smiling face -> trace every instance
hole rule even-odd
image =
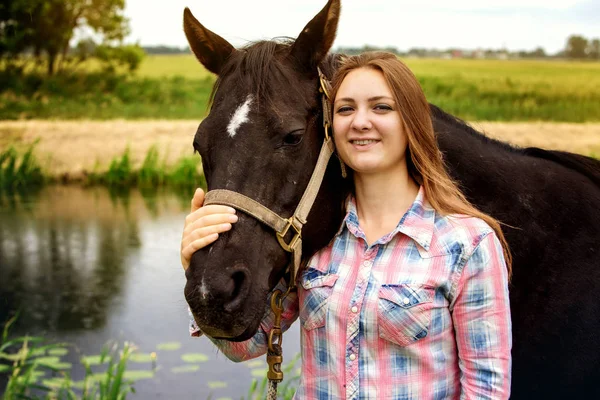
[[[390,172],[406,168],[406,152],[408,139],[395,99],[381,71],[371,68],[358,68],[348,73],[342,82],[337,92],[333,109],[334,114],[333,121],[334,137],[338,154],[347,165],[354,170],[355,174],[373,174]]]

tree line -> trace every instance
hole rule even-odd
[[[47,74],[52,75],[61,70],[75,69],[81,63],[92,58],[98,60],[103,69],[110,72],[118,70],[133,71],[138,68],[145,54],[166,54],[189,53],[189,47],[154,46],[142,47],[138,45],[125,45],[123,42],[130,32],[128,19],[124,16],[125,0],[3,0],[0,4],[0,69],[21,72],[32,63],[40,68],[45,68]],[[548,55],[541,47],[529,52],[523,51],[510,53],[505,50],[488,50],[466,51],[458,49],[439,50],[423,49],[412,49],[404,53],[393,47],[378,47],[372,46],[337,48],[338,53],[354,54],[370,50],[386,50],[400,55],[441,57],[448,56],[487,58],[502,58],[506,57],[533,58],[558,57],[563,58],[600,60],[600,38],[588,39],[581,35],[572,35],[567,38],[565,49],[554,55]],[[72,43],[75,37],[80,38],[76,43]]]
[[[347,54],[359,54],[363,52],[377,50],[388,51],[401,56],[430,57],[434,57],[455,56],[467,58],[551,58],[586,60],[586,59],[600,61],[600,39],[596,38],[592,39],[588,39],[580,35],[572,35],[567,38],[565,47],[556,53],[552,54],[547,53],[541,46],[531,51],[522,50],[514,51],[509,51],[505,49],[487,49],[467,50],[459,48],[440,49],[418,48],[412,48],[407,51],[401,51],[395,47],[390,46],[386,47],[379,47],[367,45],[360,47],[340,47],[334,50],[337,52]]]
[[[565,47],[556,53],[552,54],[547,53],[542,47],[538,47],[530,51],[523,50],[511,51],[500,49],[467,50],[458,48],[452,48],[441,50],[437,49],[419,48],[412,48],[407,51],[401,51],[397,48],[392,46],[381,47],[369,45],[365,45],[360,47],[337,47],[334,52],[352,55],[375,50],[391,52],[400,56],[433,57],[443,57],[445,54],[450,55],[461,54],[462,57],[473,57],[480,56],[484,58],[502,58],[502,56],[506,56],[510,58],[552,58],[583,59],[600,60],[600,39],[587,39],[580,35],[572,35],[567,38]],[[191,54],[189,47],[179,47],[160,45],[155,46],[144,46],[143,49],[146,54]]]
[[[581,35],[572,35],[568,38],[565,50],[565,56],[569,58],[580,59],[585,59],[600,60],[600,39],[596,38],[592,39],[588,39]]]
[[[113,71],[120,67],[133,71],[138,67],[144,55],[142,48],[137,45],[124,45],[123,40],[129,33],[129,20],[124,16],[125,0],[3,0],[0,6],[0,61],[4,70],[23,71],[30,62],[45,68],[48,75],[53,75],[59,70],[70,69],[91,58],[97,59],[105,71]],[[82,37],[73,47],[71,43],[76,35]]]

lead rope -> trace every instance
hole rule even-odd
[[[281,318],[283,310],[283,301],[293,289],[293,284],[291,283],[284,295],[280,290],[275,290],[271,297],[270,304],[275,317],[273,327],[270,332],[268,338],[267,364],[269,368],[267,373],[268,383],[267,400],[277,400],[277,386],[283,379],[283,373],[281,369],[281,365],[283,360],[282,351],[282,341]]]

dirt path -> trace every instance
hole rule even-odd
[[[36,149],[38,158],[50,174],[76,176],[85,171],[101,170],[106,169],[112,159],[123,154],[124,150],[129,146],[134,164],[140,164],[151,146],[157,144],[161,158],[165,157],[169,164],[183,156],[193,155],[192,141],[199,121],[166,120],[138,121],[112,120],[114,121],[0,121],[0,151],[12,144],[22,148],[40,138]],[[477,122],[472,124],[475,128],[484,132],[488,135],[521,146],[534,146],[572,151],[588,155],[593,154],[600,155],[600,123],[592,124],[576,124],[540,122],[534,123],[513,123]]]

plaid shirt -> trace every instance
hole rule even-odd
[[[392,232],[369,245],[359,225],[354,199],[349,200],[344,223],[329,245],[313,256],[298,280],[298,296],[291,295],[284,302],[283,329],[287,329],[299,315],[301,323],[302,378],[295,399],[505,399],[509,397],[511,369],[511,328],[506,267],[500,242],[490,227],[479,219],[462,216],[441,216],[428,204],[422,187],[414,203]],[[273,324],[271,312],[267,312],[258,333],[246,342],[236,343],[212,340],[233,361],[243,361],[266,353],[266,336]],[[198,328],[192,327],[191,334],[198,334]]]

